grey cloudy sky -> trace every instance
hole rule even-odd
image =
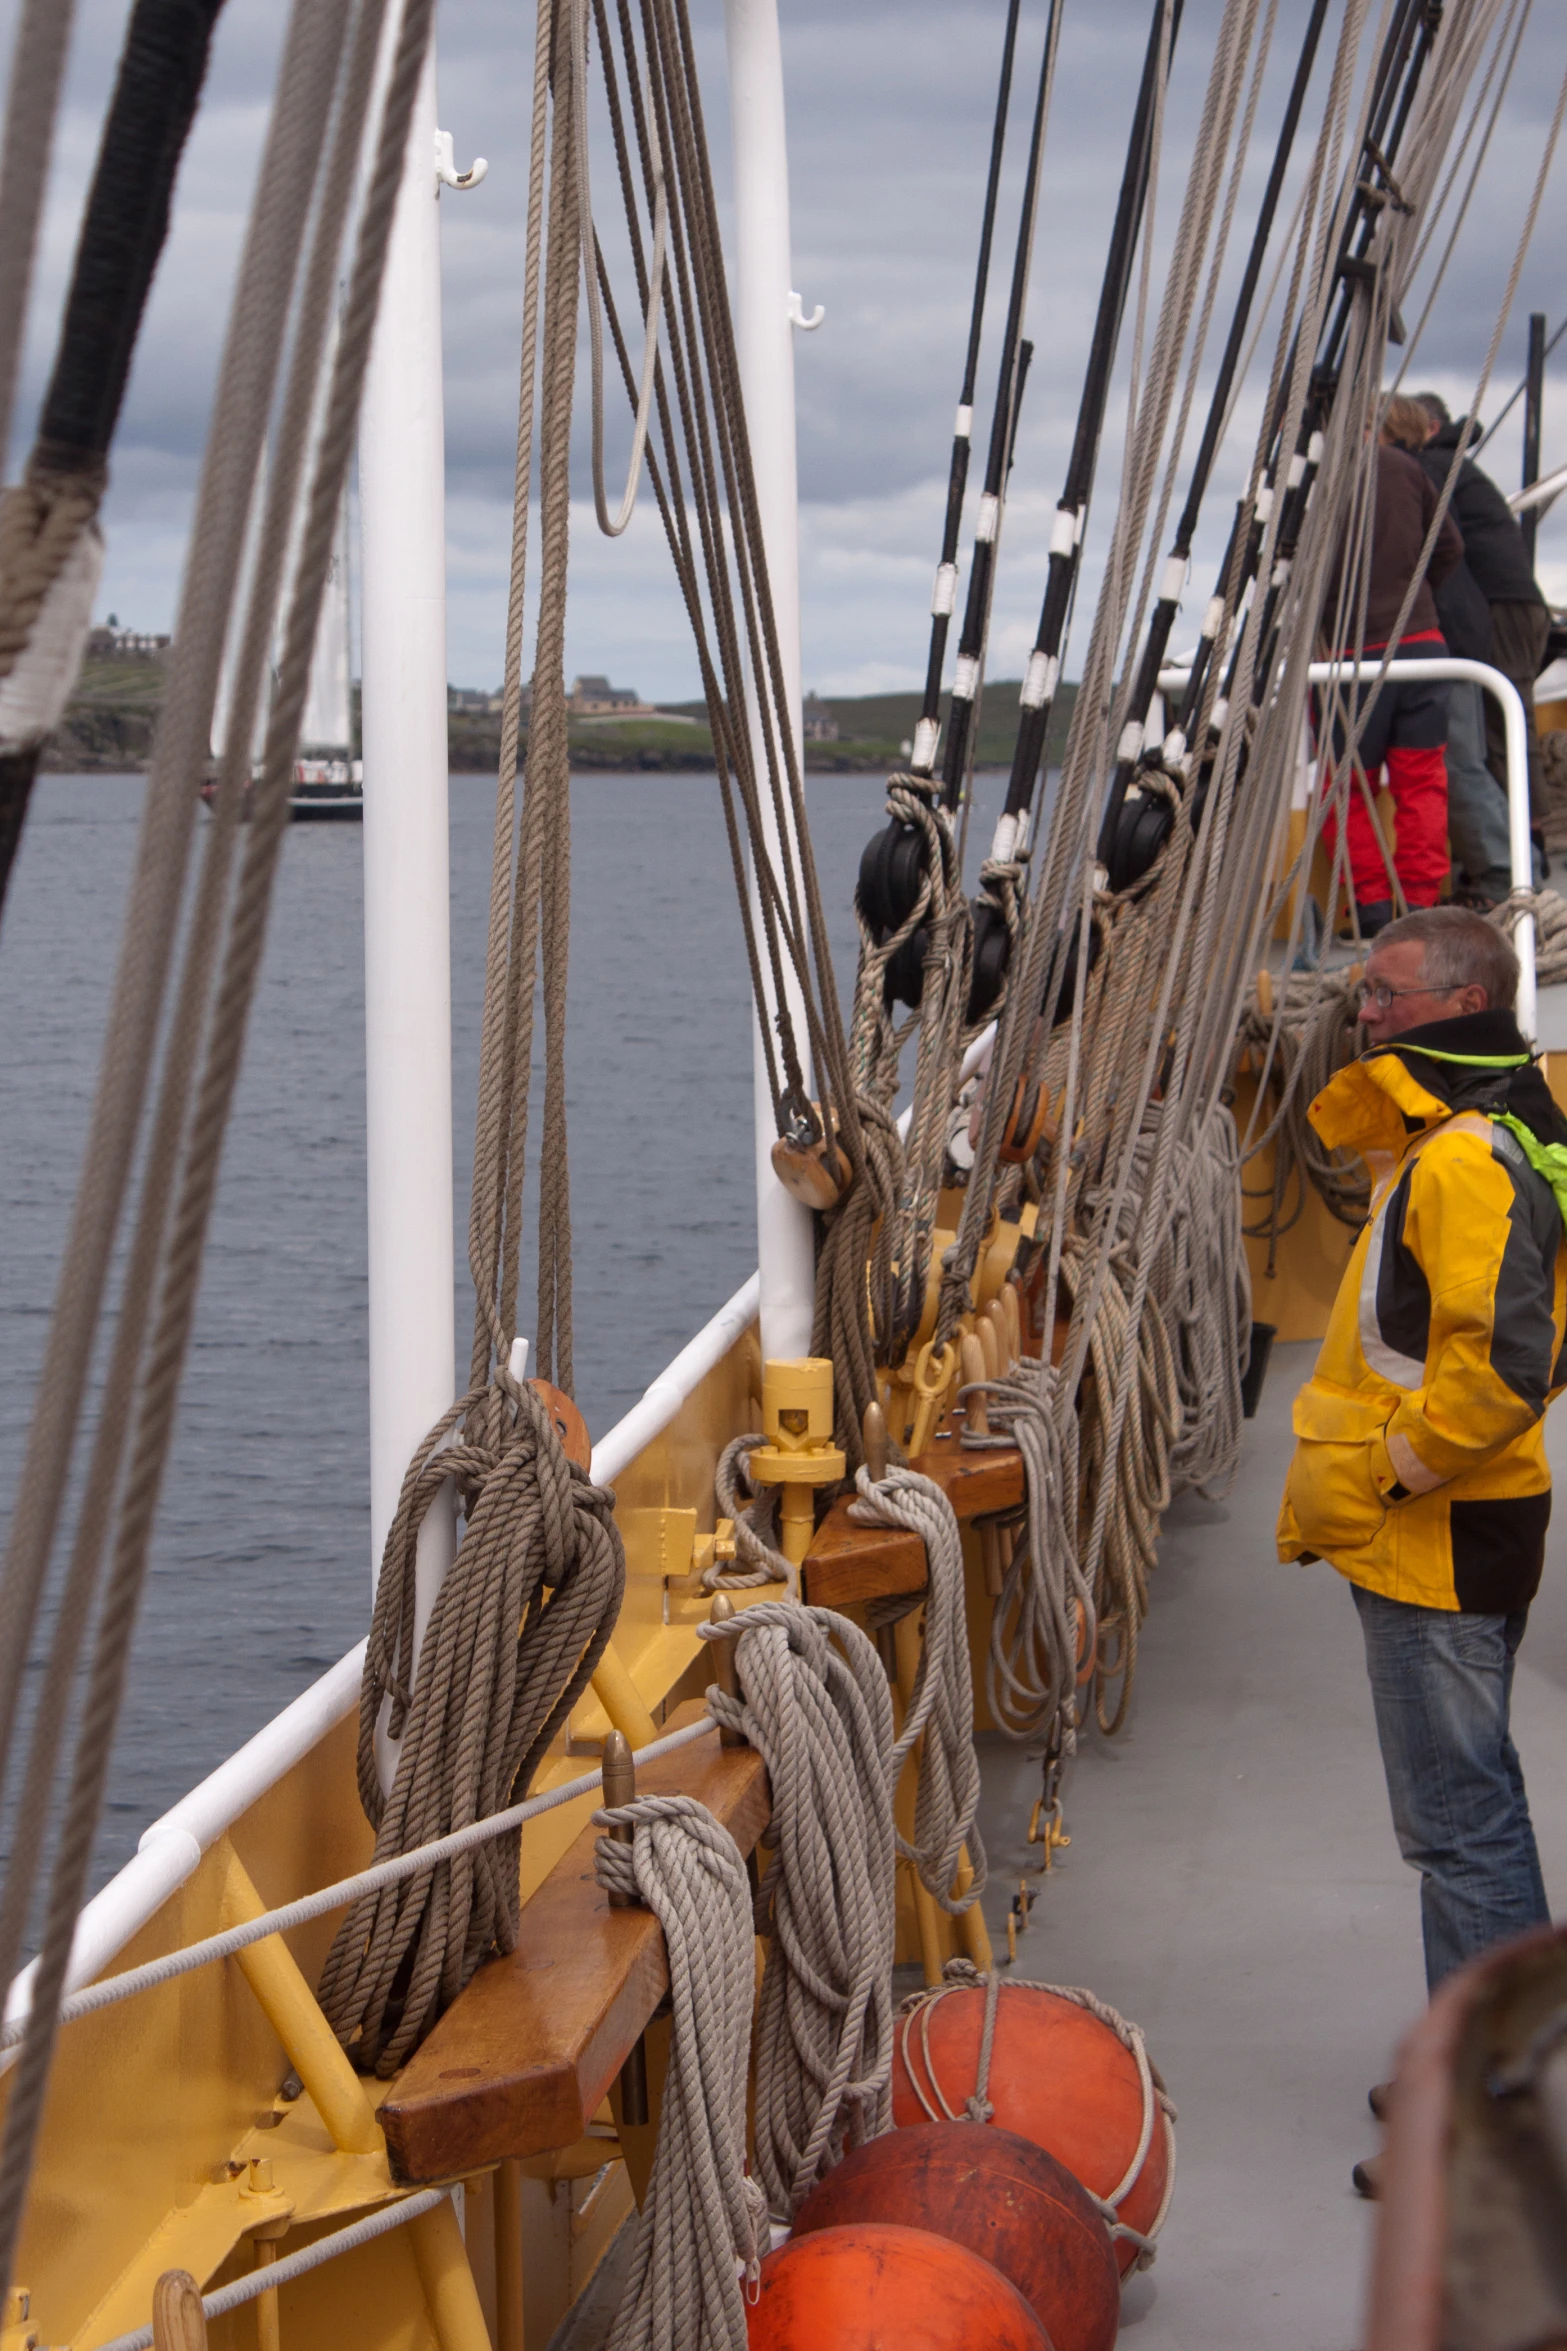
[[[1004,0],[781,0],[791,151],[795,285],[828,315],[818,334],[797,337],[806,683],[828,691],[869,691],[920,680],[1001,33]],[[492,684],[500,674],[514,425],[532,10],[514,0],[441,0],[440,109],[462,164],[481,151],[491,164],[481,189],[443,202],[449,523],[449,672],[457,683]],[[114,455],[102,610],[147,629],[169,625],[230,282],[265,116],[283,12],[280,0],[227,0],[204,109],[181,176],[176,211]],[[1149,11],[1149,0],[1066,0],[1029,317],[1036,353],[1028,385],[995,614],[991,673],[1017,675],[1033,633],[1051,513],[1058,495]],[[1412,377],[1464,405],[1483,357],[1567,56],[1567,8],[1536,0],[1506,105]],[[642,512],[622,542],[601,541],[584,506],[577,531],[567,661],[672,700],[695,693],[697,673],[654,516]],[[30,431],[124,14],[123,0],[81,0],[19,423]],[[1172,81],[1154,252],[1172,227],[1219,10],[1217,0],[1188,0]],[[1496,369],[1491,410],[1520,374],[1527,312],[1567,313],[1561,159],[1557,162]],[[1304,0],[1283,0],[1230,274],[1238,269],[1247,202],[1256,200],[1305,13]],[[720,0],[695,0],[720,184],[727,178]],[[1547,405],[1546,466],[1567,459],[1567,343]],[[1567,602],[1567,515],[1541,532],[1542,580]],[[1193,611],[1205,600],[1227,512],[1216,494],[1194,566]],[[1232,492],[1257,415],[1244,399],[1216,490]],[[1024,0],[1019,82],[1030,83],[1043,29],[1044,0]],[[1487,457],[1507,488],[1519,478],[1518,411]],[[1025,123],[1018,118],[1002,212],[1008,249]],[[979,413],[987,412],[994,359],[986,346]]]

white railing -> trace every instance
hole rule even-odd
[[[78,1919],[64,1986],[66,1995],[93,1981],[195,1870],[207,1848],[304,1757],[357,1703],[365,1650],[361,1641],[142,1835],[136,1856],[84,1907]],[[593,1450],[591,1473],[599,1483],[610,1483],[669,1425],[698,1385],[720,1363],[757,1314],[758,1278],[754,1273],[675,1358]],[[30,2012],[35,1962],[14,1981],[4,2013],[7,2024],[24,2018]]]
[[[1500,704],[1504,722],[1512,888],[1527,891],[1533,888],[1528,789],[1527,718],[1522,700],[1513,682],[1489,664],[1445,655],[1383,662],[1380,658],[1313,662],[1307,671],[1312,685],[1385,680],[1394,684],[1424,679],[1476,683]],[[1533,1042],[1537,1032],[1537,993],[1534,919],[1526,913],[1518,923],[1513,938],[1521,966],[1516,1018],[1525,1037]],[[1190,670],[1170,668],[1159,673],[1160,692],[1175,693],[1185,690]]]

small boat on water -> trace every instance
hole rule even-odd
[[[1518,23],[1496,0],[1261,1],[1183,27],[1179,0],[1152,0],[1113,137],[1125,140],[1070,452],[1047,544],[1005,536],[1065,0],[1000,8],[1001,73],[931,601],[924,708],[883,824],[851,874],[822,872],[804,803],[792,336],[815,323],[792,285],[780,33],[773,0],[727,0],[733,251],[725,250],[685,0],[542,0],[536,34],[509,615],[471,1208],[472,1344],[460,1373],[454,1322],[439,200],[478,184],[437,124],[429,0],[297,0],[286,37],[212,419],[99,1087],[0,1587],[0,1760],[18,1793],[0,1915],[2,2351],[1109,2351],[1122,2322],[1149,2326],[1162,2273],[1187,2282],[1171,2341],[1328,2341],[1314,2306],[1280,2313],[1258,2293],[1255,2232],[1293,2226],[1346,2316],[1357,2244],[1286,2177],[1292,2108],[1214,2158],[1213,2083],[1258,1980],[1292,1986],[1252,2035],[1265,2057],[1310,2007],[1275,1878],[1211,1843],[1143,1849],[1134,1911],[1122,1903],[1131,1829],[1084,1830],[1074,1774],[1141,1764],[1134,1690],[1168,1522],[1261,1550],[1250,1414],[1269,1408],[1268,1351],[1317,1336],[1365,1209],[1365,1171],[1314,1146],[1305,1099],[1358,1048],[1352,911],[1321,825],[1350,776],[1312,788],[1315,725],[1352,704],[1357,660],[1316,661],[1336,549],[1365,550],[1368,448],[1389,352],[1439,287]],[[371,1555],[379,1579],[366,1637],[142,1835],[134,1860],[84,1900],[276,862],[291,819],[364,823]],[[698,654],[753,989],[756,1099],[732,1136],[709,1100],[670,1104],[694,1139],[755,1161],[758,1267],[613,1427],[594,1437],[571,1398],[573,1238],[568,1194],[569,757],[564,663],[581,325],[593,502],[613,539],[641,496],[657,509]],[[138,0],[35,448],[0,530],[0,891],[89,616],[116,410],[216,12]],[[1455,2331],[1441,2291],[1410,2333],[1399,2262],[1416,2239],[1426,2288],[1471,2214],[1477,2068],[1520,2068],[1516,2087],[1552,2149],[1560,1959],[1553,1941],[1500,1960],[1426,2020],[1400,2114],[1373,2310],[1382,2346],[1556,2338]],[[1039,612],[1002,815],[971,850],[967,817],[998,563],[1027,563]],[[1531,891],[1523,711],[1506,679],[1520,1020],[1567,1096],[1567,1027],[1537,983],[1567,977],[1567,936]],[[1234,1704],[1232,1662],[1210,1633],[1153,1777],[1175,1787]],[[1062,1876],[1130,1924],[1064,1982],[1030,1981]],[[345,485],[357,434],[363,528],[363,760],[350,755]],[[1232,438],[1243,461],[1223,555],[1171,659],[1202,517]],[[1559,2176],[1528,2160],[1503,2199],[1548,2285]],[[1177,2136],[1228,2190],[1183,2272]],[[1195,2116],[1168,2046],[1201,2039],[1163,1989],[1184,1972],[1208,2007]],[[823,911],[853,894],[861,952],[840,994]],[[16,87],[45,89],[50,10],[20,19]],[[1079,689],[1048,791],[1046,745],[1076,614]],[[213,743],[245,828],[194,823]],[[597,235],[593,189],[618,188],[624,275]],[[1176,36],[1197,49],[1179,139],[1168,138]],[[1004,197],[1021,197],[1003,297],[988,283]],[[1194,1968],[1187,1911],[1235,1920]],[[1204,1783],[1205,1819],[1251,1759],[1225,1758]],[[607,480],[606,441],[629,442],[623,491]]]

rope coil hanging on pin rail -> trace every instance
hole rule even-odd
[[[847,2151],[889,2128],[892,2051],[891,1982],[896,1924],[893,1798],[896,1768],[890,1693],[874,1644],[848,1619],[828,1609],[765,1601],[699,1630],[731,1661],[730,1686],[709,1690],[709,1711],[764,1756],[772,1792],[772,1855],[757,1894],[758,1929],[769,1939],[757,2010],[755,2161],[773,2217],[787,2224],[818,2180]]]
[[[740,2351],[746,2332],[745,2312],[768,2242],[766,2198],[746,2169],[746,2093],[755,1979],[751,1888],[744,1860],[730,1834],[694,1798],[649,1796],[597,1813],[596,1873],[611,1897],[629,1897],[651,1908],[665,1932],[671,2011],[669,2064],[652,2173],[634,2228],[629,2270],[606,2351]]]
[[[568,1399],[498,1369],[493,1383],[464,1397],[440,1420],[409,1467],[383,1555],[361,1693],[357,1780],[379,1861],[517,1803],[606,1651],[624,1588],[624,1555],[609,1492],[592,1484],[583,1461],[569,1458],[561,1434],[585,1453],[585,1432]],[[329,2020],[361,2069],[389,2075],[404,2061],[487,1957],[514,1949],[520,1912],[517,1831],[439,1865],[433,1872],[364,1897],[344,1919],[323,1971],[318,1995]],[[431,1611],[415,1675],[411,1670],[420,1525],[450,1479],[467,1524]],[[375,1740],[382,1725],[399,1745],[391,1792],[382,1792]]]

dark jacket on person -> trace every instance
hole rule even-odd
[[[1378,446],[1364,641],[1371,648],[1389,642],[1438,504],[1423,464],[1406,450],[1384,444]],[[1426,575],[1419,585],[1403,631],[1405,637],[1438,632],[1440,625],[1433,589],[1445,580],[1464,556],[1464,541],[1449,514],[1443,518]],[[1323,621],[1330,631],[1335,627],[1344,552],[1341,541]],[[1345,620],[1345,633],[1353,634],[1357,618],[1353,588]]]
[[[1449,510],[1462,535],[1464,561],[1478,589],[1488,604],[1503,602],[1543,603],[1520,526],[1494,482],[1466,456],[1461,460]],[[1439,429],[1417,459],[1438,494],[1444,485],[1462,434],[1465,446],[1479,435],[1479,425],[1464,418]]]

